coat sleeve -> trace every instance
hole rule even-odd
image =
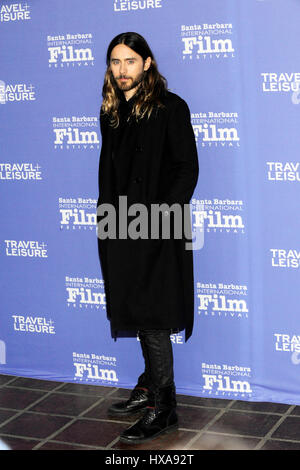
[[[167,136],[171,168],[170,175],[170,182],[167,193],[164,198],[165,202],[170,205],[177,202],[182,204],[189,203],[192,196],[198,180],[199,169],[197,149],[196,145],[194,132],[191,124],[189,107],[183,99],[180,99],[170,114],[167,129]]]
[[[106,115],[103,112],[101,107],[99,118],[100,122],[100,127],[102,138],[102,140],[105,134],[105,131],[107,123]]]
[[[101,108],[99,116],[100,125],[101,137],[102,142],[101,143],[101,148],[99,160],[98,173],[98,189],[99,195],[97,205],[97,207],[100,203],[101,193],[102,191],[101,184],[103,176],[103,168],[105,165],[104,159],[105,157],[105,143],[106,137],[107,121],[106,117]],[[99,217],[97,215],[97,222],[99,221]]]

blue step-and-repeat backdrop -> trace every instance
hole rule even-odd
[[[192,224],[204,237],[203,247],[194,250],[195,322],[193,337],[185,344],[183,332],[172,336],[177,392],[194,396],[300,404],[300,293],[299,278],[300,246],[299,241],[300,223],[299,212],[300,85],[299,45],[300,2],[295,0],[65,0],[14,2],[7,0],[0,4],[0,85],[1,151],[0,155],[1,219],[0,257],[1,265],[0,374],[115,387],[133,387],[144,366],[140,346],[136,337],[112,340],[106,314],[105,293],[98,255],[96,227],[96,207],[98,196],[98,167],[101,144],[99,120],[106,51],[110,40],[120,32],[136,31],[147,39],[170,89],[185,99],[189,106],[199,155],[199,179],[191,202]]]

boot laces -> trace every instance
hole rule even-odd
[[[147,392],[147,389],[145,388],[136,388],[132,390],[130,398],[131,400],[135,400],[145,396]]]
[[[156,418],[157,412],[156,408],[152,407],[147,407],[147,410],[145,414],[141,419],[141,424],[147,425],[152,423],[152,421]]]

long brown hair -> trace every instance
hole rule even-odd
[[[124,44],[133,50],[142,57],[144,62],[149,57],[151,57],[151,64],[149,69],[143,73],[142,80],[136,93],[136,99],[132,109],[132,113],[138,121],[146,115],[149,118],[155,106],[162,107],[161,97],[167,90],[167,80],[160,74],[153,54],[145,39],[137,33],[133,32],[126,32],[118,35],[110,42],[106,56],[107,69],[105,74],[102,92],[103,100],[101,110],[104,114],[108,114],[110,118],[110,124],[114,127],[118,127],[119,123],[118,109],[120,100],[119,96],[120,92],[111,71],[110,64],[111,53],[114,47],[119,44]]]

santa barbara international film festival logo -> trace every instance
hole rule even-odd
[[[249,313],[247,301],[248,293],[248,285],[240,285],[232,283],[210,282],[196,281],[196,289],[197,309],[198,315],[204,316],[207,318],[219,317],[231,319],[231,318],[242,319],[248,319]]]
[[[17,103],[21,102],[36,101],[36,95],[34,89],[35,88],[32,84],[20,83],[6,83],[0,79],[0,104],[4,104],[8,103],[17,102]]]
[[[225,111],[217,112],[209,111],[205,112],[191,113],[191,121],[193,128],[197,145],[208,148],[211,147],[215,148],[218,147],[240,147],[240,138],[238,134],[238,112],[223,112]]]
[[[191,202],[194,219],[194,228],[201,233],[205,232],[209,233],[240,234],[245,234],[245,226],[243,218],[244,206],[244,201],[242,200],[221,199],[217,198],[209,199],[200,199],[192,198]]]
[[[233,32],[233,27],[231,23],[216,23],[212,24],[202,23],[203,24],[181,25],[182,55],[182,59],[185,61],[191,60],[220,59],[233,58],[235,50],[233,46],[232,36]]]
[[[203,362],[202,365],[202,376],[203,382],[202,389],[202,393],[211,396],[231,398],[230,397],[250,398],[252,395],[252,390],[249,381],[251,378],[251,368],[234,364],[235,365],[223,364],[210,364]]]
[[[74,369],[74,381],[82,382],[99,383],[115,385],[117,384],[119,380],[116,373],[117,361],[116,357],[108,356],[103,354],[89,353],[84,352],[84,353],[73,352],[72,357]]]
[[[146,10],[160,8],[162,7],[166,0],[113,0],[113,8],[115,12],[133,11],[140,10]]]
[[[31,19],[30,14],[30,8],[28,4],[26,3],[12,3],[10,4],[4,4],[0,6],[0,21],[3,22],[13,22],[18,21],[29,20]]]
[[[54,146],[54,150],[67,150],[71,149],[82,150],[92,150],[101,148],[100,147],[98,132],[99,119],[95,116],[87,116],[84,115],[80,116],[63,116],[59,117],[55,116],[52,119]]]
[[[98,310],[100,309],[105,311],[106,307],[105,293],[104,288],[104,283],[103,279],[96,278],[92,278],[87,276],[65,276],[65,287],[67,307],[73,308]]]
[[[97,227],[97,199],[90,198],[76,197],[59,197],[58,201],[60,217],[60,226],[61,230],[95,230]]]
[[[49,56],[48,60],[49,68],[54,68],[54,69],[94,66],[94,59],[92,47],[93,45],[93,37],[92,33],[77,33],[73,34],[69,33],[65,33],[53,36],[49,34],[47,36],[47,45]]]

